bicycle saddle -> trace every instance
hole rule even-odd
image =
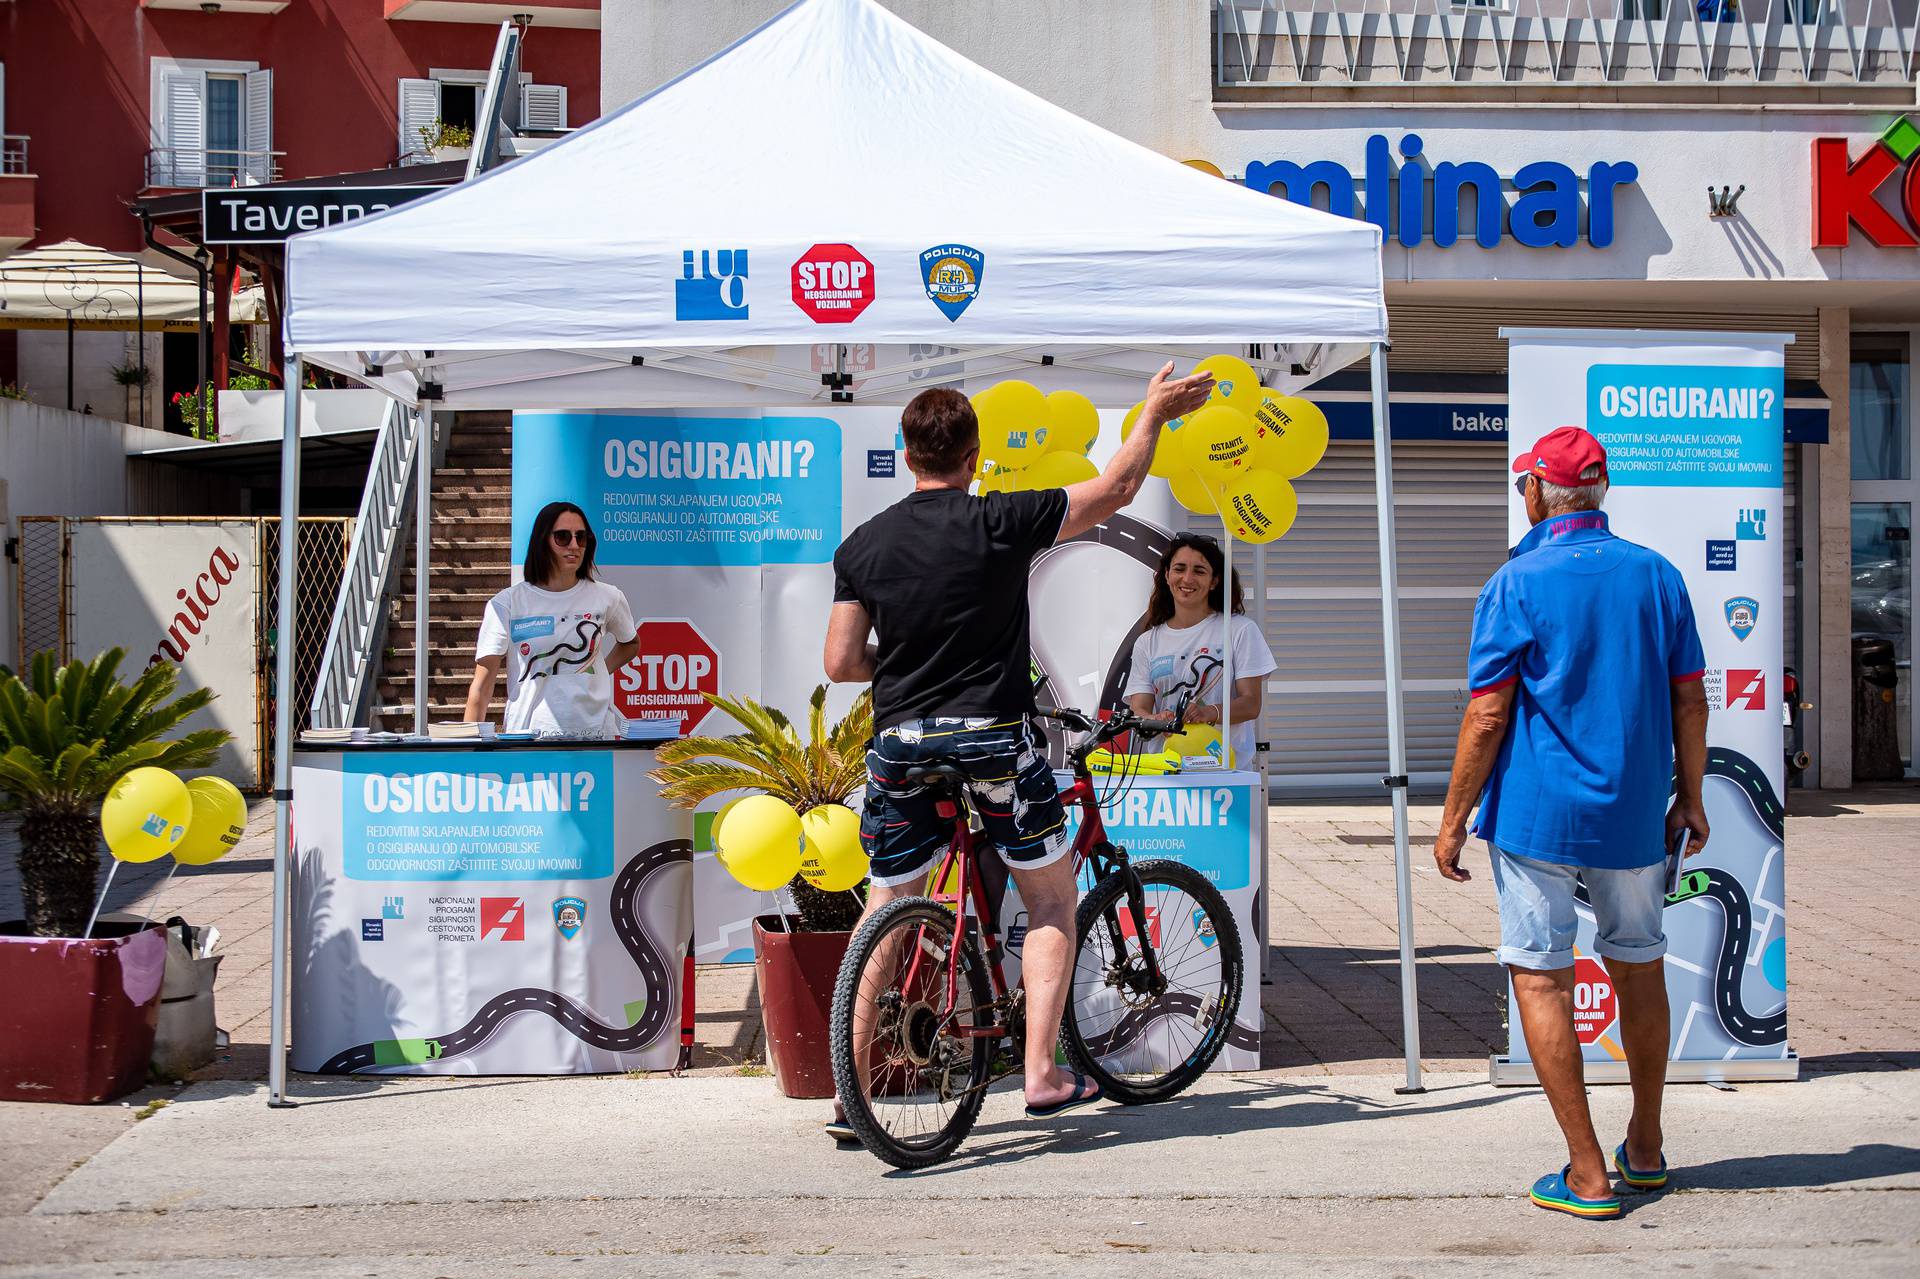
[[[925,786],[937,795],[951,795],[964,789],[967,776],[959,769],[951,765],[937,764],[911,768],[904,774],[903,781],[910,786]]]

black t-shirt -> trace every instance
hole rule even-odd
[[[857,528],[835,553],[835,602],[860,602],[875,625],[878,654],[874,690],[876,730],[910,719],[937,716],[1021,716],[1035,709],[1029,663],[1028,574],[1034,555],[1055,542],[1067,514],[1064,489],[971,496],[956,488],[916,491]]]

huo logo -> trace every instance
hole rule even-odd
[[[1920,165],[1907,163],[1920,151],[1920,127],[1904,116],[1894,121],[1856,161],[1850,156],[1846,138],[1818,138],[1812,143],[1812,187],[1813,247],[1847,248],[1852,228],[1858,226],[1870,243],[1880,247],[1914,247],[1920,244]],[[1876,198],[1876,191],[1904,164],[1908,166],[1898,189],[1904,224]]]
[[[1568,164],[1544,159],[1522,165],[1508,178],[1485,162],[1429,162],[1420,135],[1408,133],[1393,148],[1385,134],[1370,135],[1365,146],[1364,172],[1358,177],[1337,161],[1321,160],[1303,164],[1288,160],[1248,163],[1243,180],[1247,187],[1311,206],[1319,190],[1325,191],[1325,208],[1340,216],[1365,218],[1409,248],[1430,237],[1435,246],[1450,247],[1461,238],[1464,220],[1474,241],[1485,248],[1497,247],[1507,235],[1524,248],[1573,247],[1583,239],[1595,247],[1607,247],[1614,239],[1616,192],[1637,182],[1638,167],[1628,162],[1597,162],[1583,176]],[[1218,175],[1213,165],[1190,162]],[[1507,187],[1515,193],[1509,205]]]

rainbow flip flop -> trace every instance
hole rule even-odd
[[[1669,1178],[1668,1166],[1663,1153],[1658,1171],[1642,1171],[1633,1169],[1629,1164],[1623,1142],[1615,1151],[1613,1161],[1618,1172],[1627,1185],[1638,1190],[1653,1190],[1666,1187]]]
[[[1622,1209],[1621,1199],[1616,1195],[1602,1199],[1587,1199],[1573,1193],[1564,1179],[1569,1168],[1564,1168],[1558,1173],[1547,1174],[1536,1181],[1530,1190],[1529,1197],[1536,1206],[1584,1218],[1608,1218],[1620,1216]]]

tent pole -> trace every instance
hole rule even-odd
[[[416,545],[414,638],[415,658],[414,687],[414,733],[424,737],[428,731],[430,576],[433,460],[435,423],[432,403],[423,401],[420,405],[417,429],[419,436],[416,446]]]
[[[1421,1079],[1416,960],[1414,945],[1409,836],[1407,760],[1397,579],[1388,393],[1385,343],[1372,344],[1370,363],[1385,674],[1386,679],[1390,776],[1383,780],[1391,790],[1406,1082],[1396,1093],[1424,1092]]]
[[[291,814],[291,757],[294,742],[297,693],[295,677],[300,489],[300,408],[301,358],[296,355],[289,358],[290,377],[283,391],[283,432],[280,492],[280,542],[276,644],[274,763],[275,837],[272,909],[272,983],[270,1001],[269,1107],[282,1108],[296,1104],[286,1098],[286,1017]]]

